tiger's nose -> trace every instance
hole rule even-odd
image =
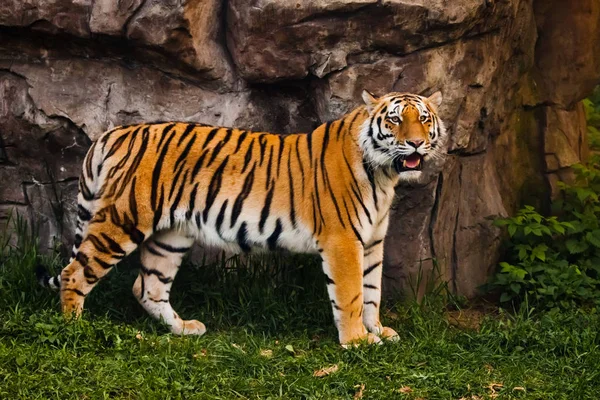
[[[409,140],[406,140],[406,143],[409,145],[414,147],[415,149],[421,146],[424,142],[424,140],[420,139],[413,139]]]

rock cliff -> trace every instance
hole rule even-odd
[[[494,269],[498,259],[502,232],[492,225],[492,218],[509,214],[522,202],[544,203],[556,192],[556,181],[569,178],[569,166],[586,158],[585,121],[580,102],[600,80],[600,4],[595,0],[307,0],[284,1],[268,0],[5,0],[0,9],[0,226],[11,211],[20,213],[39,226],[42,248],[53,247],[53,238],[71,244],[79,168],[90,142],[115,125],[144,121],[174,119],[281,132],[307,131],[327,120],[337,118],[360,103],[360,92],[365,88],[377,94],[393,91],[408,91],[428,95],[440,89],[445,97],[440,112],[451,134],[448,160],[441,171],[419,186],[398,188],[386,249],[385,283],[388,294],[416,286],[421,294],[433,277],[445,279],[454,292],[471,297]]]

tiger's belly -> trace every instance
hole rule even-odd
[[[188,235],[195,238],[198,242],[204,245],[225,250],[234,253],[257,253],[284,249],[292,252],[299,253],[318,254],[317,245],[312,234],[297,223],[295,227],[290,223],[277,218],[270,219],[262,225],[257,218],[249,217],[232,226],[228,223],[219,222],[218,214],[212,224],[210,215],[206,222],[199,225],[194,221],[182,221],[181,227],[185,229]]]

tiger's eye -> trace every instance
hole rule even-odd
[[[396,124],[399,124],[400,122],[400,118],[396,116],[394,116],[390,118],[390,121]]]
[[[425,122],[427,120],[427,116],[423,115],[420,116],[420,121],[423,122]]]

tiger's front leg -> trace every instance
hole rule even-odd
[[[322,243],[322,249],[323,269],[326,276],[328,293],[332,304],[334,320],[338,330],[340,343],[345,346],[365,340],[369,343],[376,343],[381,341],[378,336],[368,332],[363,323],[363,287],[362,283],[363,265],[363,247],[355,238],[342,237],[330,238],[326,243]]]
[[[363,287],[364,291],[364,295],[363,299],[364,305],[363,322],[368,330],[382,338],[395,341],[400,339],[397,332],[391,328],[383,326],[380,321],[380,315],[381,295],[383,250],[384,246],[383,239],[373,241],[370,245],[365,246],[364,255]]]

